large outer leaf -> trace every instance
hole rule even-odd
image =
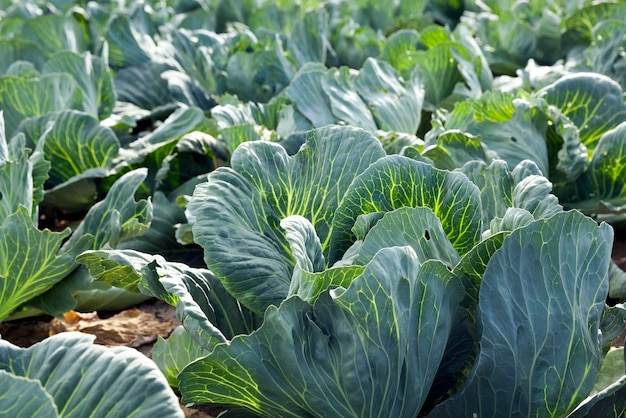
[[[534,223],[511,233],[488,263],[480,289],[479,302],[479,314],[482,325],[482,334],[478,359],[463,389],[435,409],[430,416],[476,416],[485,417],[516,416],[562,416],[573,410],[593,387],[600,365],[602,349],[598,334],[600,322],[608,289],[608,272],[613,230],[606,224],[598,225],[578,212],[566,212]]]
[[[424,100],[424,88],[416,77],[412,78],[406,88],[402,83],[397,71],[389,64],[372,58],[367,58],[355,81],[355,88],[358,93],[365,101],[370,109],[379,129],[413,134],[417,132],[421,118],[422,105]]]
[[[364,171],[371,163],[385,155],[377,139],[363,130],[347,127],[328,127],[308,132],[306,145],[293,157],[289,157],[282,147],[268,142],[256,142],[244,143],[236,150],[231,159],[232,168],[220,168],[209,174],[209,181],[197,187],[187,209],[196,220],[193,229],[195,241],[204,248],[207,265],[223,282],[226,289],[245,305],[261,314],[269,304],[278,304],[287,294],[295,262],[285,236],[279,225],[280,221],[290,215],[300,215],[307,218],[313,225],[326,253],[333,215],[344,194],[357,175]]]
[[[112,130],[99,124],[98,119],[85,113],[72,110],[68,110],[55,114],[31,119],[20,125],[32,142],[37,142],[42,136],[44,143],[44,156],[51,164],[50,178],[47,183],[48,188],[58,186],[78,176],[85,177],[104,177],[119,149],[120,145],[118,140]],[[52,122],[52,129],[48,126]]]
[[[626,104],[624,104],[623,93],[619,84],[607,77],[600,74],[590,73],[575,73],[562,78],[538,92],[539,96],[544,98],[548,103],[558,107],[580,130],[580,141],[593,153],[602,135],[607,131],[614,128],[619,124],[626,121]]]
[[[104,119],[111,115],[116,102],[116,94],[113,88],[112,78],[105,60],[87,53],[81,55],[68,51],[63,51],[52,56],[45,64],[43,68],[43,73],[70,73],[81,89],[83,94],[83,109],[92,116],[100,120]]]
[[[0,410],[5,416],[15,418],[30,418],[34,417],[43,418],[58,418],[59,416],[53,399],[44,389],[40,382],[36,380],[14,375],[0,369]]]
[[[191,364],[180,375],[180,388],[184,401],[193,401],[244,406],[266,417],[415,417],[421,408],[436,373],[450,334],[454,316],[463,292],[458,280],[438,261],[430,261],[420,266],[412,248],[382,249],[347,290],[340,288],[322,294],[313,307],[295,297],[288,299],[278,308],[268,308],[263,326],[253,334],[235,338],[230,345],[219,345],[210,355]]]
[[[82,94],[75,80],[68,74],[50,74],[34,79],[25,79],[8,76],[0,76],[0,101],[3,105],[7,136],[11,137],[21,121],[27,117],[46,115],[67,109],[80,109],[82,105]]]
[[[317,62],[324,63],[326,60],[326,53],[329,46],[328,36],[329,28],[329,16],[325,9],[320,8],[306,13],[299,19],[295,22],[288,40],[288,49],[300,67],[307,62]]]
[[[359,215],[377,212],[386,212],[405,206],[415,207],[424,206],[431,208],[440,221],[444,231],[456,250],[461,254],[470,250],[477,242],[480,234],[481,220],[479,189],[469,181],[465,175],[436,169],[429,165],[399,156],[389,156],[374,163],[351,185],[334,216],[329,261],[330,265],[337,261],[354,241],[355,237],[351,229]]]
[[[322,79],[327,70],[323,64],[315,63],[307,63],[298,71],[285,91],[287,96],[295,103],[299,111],[311,121],[315,127],[320,127],[335,123],[339,120],[333,114],[330,104],[330,100],[322,86]]]
[[[48,230],[41,231],[36,228],[31,217],[31,211],[22,206],[14,213],[3,221],[0,227],[0,293],[0,322],[4,319],[18,306],[49,289],[71,271],[75,265],[73,255],[64,255],[57,258],[57,252],[63,241],[70,234],[69,230],[59,233],[55,233]]]
[[[75,333],[60,333],[24,350],[0,339],[0,369],[15,375],[39,381],[44,390],[52,397],[61,417],[105,417],[109,416],[132,417],[184,417],[178,404],[178,400],[169,387],[166,380],[151,361],[135,350],[123,347],[113,349],[92,344],[95,337],[87,334]]]
[[[329,98],[332,112],[338,119],[371,132],[375,132],[377,128],[373,115],[364,101],[355,90],[354,85],[356,73],[345,67],[328,70],[322,78],[322,86]]]
[[[103,201],[99,202],[93,206],[71,236],[63,245],[61,252],[64,256],[73,259],[83,251],[100,249],[106,246],[114,248],[120,241],[143,234],[149,228],[152,216],[152,204],[146,200],[135,201],[134,194],[147,175],[147,169],[137,169],[126,174],[116,181]],[[93,299],[97,302],[111,301],[111,296],[115,299],[122,299],[118,289],[111,289],[113,293],[107,294],[105,290],[94,296],[96,290],[91,282],[91,278],[85,269],[74,270],[77,264],[73,262],[73,266],[65,274],[73,273],[52,289],[28,303],[51,315],[58,315],[76,307],[75,297],[88,297]],[[129,306],[138,302],[138,297],[133,297],[130,301],[127,297],[125,304]],[[110,309],[119,309],[124,306],[119,305]]]
[[[45,55],[49,56],[59,51],[66,50],[79,53],[86,50],[89,42],[85,28],[83,26],[74,15],[70,14],[64,16],[54,13],[50,13],[25,20],[21,29],[21,36],[26,39],[35,43],[43,50]]]
[[[35,65],[36,68],[40,68],[43,65],[44,59],[41,49],[35,43],[19,38],[13,38],[9,39],[0,39],[0,74],[6,74],[7,69],[14,63],[18,61],[27,61]]]
[[[91,236],[91,243],[89,247],[76,252],[75,255],[87,249],[99,249],[107,245],[114,248],[118,242],[128,237],[133,237],[144,233],[150,225],[152,214],[152,204],[146,200],[135,201],[134,194],[147,175],[147,169],[141,168],[127,173],[118,179],[110,189],[105,199],[92,207],[74,233],[69,241],[65,243],[63,249],[67,251],[74,251],[72,247],[86,235]]]
[[[169,262],[158,255],[150,255],[131,250],[101,250],[99,251],[86,251],[77,258],[77,262],[85,264],[93,277],[114,286],[134,291],[140,290],[144,294],[157,297],[176,307],[177,317],[185,327],[186,331],[198,345],[210,351],[213,346],[231,339],[236,335],[253,332],[260,319],[243,307],[231,296],[225,290],[221,283],[209,270],[192,268],[180,263]]]

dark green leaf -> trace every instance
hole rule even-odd
[[[573,410],[593,388],[600,367],[602,348],[598,336],[601,317],[608,290],[608,267],[610,258],[612,231],[605,223],[599,227],[594,221],[577,212],[572,211],[553,216],[512,232],[489,261],[480,288],[479,315],[482,326],[479,355],[473,369],[462,390],[436,408],[430,416],[470,415],[487,416],[525,416],[537,414],[549,416],[564,416]]]
[[[451,331],[454,316],[463,293],[461,286],[443,264],[433,261],[420,265],[412,249],[405,247],[381,250],[358,278],[354,280],[348,289],[339,288],[321,294],[313,307],[296,297],[289,298],[279,308],[269,307],[261,328],[253,334],[236,338],[228,345],[218,345],[210,355],[187,366],[180,374],[180,388],[184,401],[244,406],[262,416],[273,417],[335,416],[342,417],[415,417],[421,408],[436,373]]]
[[[18,348],[6,341],[0,340],[0,368],[14,375],[40,382],[41,387],[52,399],[61,417],[104,417],[110,415],[129,417],[184,417],[177,398],[169,387],[166,380],[151,361],[135,350],[123,346],[114,349],[92,344],[95,337],[87,334],[77,333],[61,333],[25,349]]]
[[[61,256],[56,255],[63,241],[69,235],[70,231],[66,230],[60,233],[55,233],[48,230],[41,231],[37,229],[33,223],[30,210],[22,206],[16,212],[3,220],[0,229],[0,284],[0,321],[6,318],[12,311],[23,303],[45,292],[69,273],[74,267],[74,257],[66,254]]]

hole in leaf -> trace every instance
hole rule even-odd
[[[427,241],[430,240],[430,235],[428,230],[425,230],[424,233],[424,237]]]

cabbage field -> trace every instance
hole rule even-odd
[[[87,332],[59,332],[25,348],[0,337],[0,417],[184,417],[184,404],[224,418],[611,417],[626,417],[626,358],[623,346],[626,309],[626,3],[582,0],[452,0],[150,0],[132,1],[0,0],[0,323],[25,328],[27,318],[65,317],[93,311],[114,313],[156,299],[172,307],[178,326],[155,343],[148,356],[130,347],[105,347]]]

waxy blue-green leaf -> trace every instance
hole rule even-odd
[[[330,288],[339,286],[345,288],[349,287],[356,277],[363,273],[365,266],[346,265],[342,266],[335,266],[325,270],[317,272],[311,272],[303,269],[296,265],[293,274],[289,290],[288,297],[296,295],[301,299],[311,304],[313,304],[320,294]]]
[[[357,72],[346,67],[342,67],[337,69],[329,69],[322,78],[322,86],[330,101],[331,110],[334,116],[339,120],[366,130],[373,133],[377,128],[374,118],[365,101],[359,95],[355,89],[355,84]]]
[[[3,106],[7,137],[12,137],[22,120],[29,117],[48,115],[68,109],[81,109],[83,100],[81,91],[76,81],[68,74],[46,74],[36,78],[26,79],[9,76],[0,76],[0,102]]]
[[[204,113],[201,109],[193,107],[178,109],[171,114],[161,125],[147,134],[142,136],[119,150],[119,154],[114,162],[118,164],[137,164],[142,162],[151,154],[155,154],[152,158],[156,160],[160,163],[170,152],[184,135],[196,130],[200,131],[204,131],[210,128],[209,122]]]
[[[536,219],[547,218],[563,210],[556,196],[551,193],[552,185],[545,177],[541,176],[541,172],[534,162],[527,160],[520,163],[512,171],[503,160],[495,160],[488,165],[480,161],[470,161],[462,167],[461,171],[466,174],[471,181],[479,187],[481,199],[483,230],[487,230],[494,219],[502,220],[506,214],[509,208],[518,208],[526,210]]]
[[[108,60],[113,69],[118,69],[135,66],[150,62],[156,51],[156,45],[154,39],[149,36],[144,26],[138,24],[126,15],[120,14],[113,17],[108,23],[106,33],[106,40],[108,45],[109,55]]]
[[[463,290],[457,279],[439,262],[433,260],[421,265],[412,249],[405,247],[382,249],[347,289],[339,288],[321,294],[313,306],[295,297],[289,298],[278,308],[272,307],[266,312],[264,324],[254,334],[234,338],[229,345],[220,345],[210,354],[186,367],[179,376],[183,401],[243,406],[264,417],[399,417],[415,418],[423,405],[447,344]]]
[[[61,254],[72,259],[71,267],[66,271],[64,276],[71,274],[50,290],[28,303],[44,312],[53,315],[60,315],[64,312],[76,308],[78,298],[90,299],[91,306],[97,306],[99,302],[108,303],[117,298],[125,302],[114,306],[117,310],[136,303],[145,297],[139,294],[120,294],[120,289],[94,285],[86,269],[75,269],[77,264],[72,260],[84,251],[101,249],[106,247],[113,248],[121,241],[141,235],[148,230],[152,217],[152,204],[146,200],[135,201],[134,194],[147,175],[147,169],[137,169],[126,174],[116,181],[104,200],[93,205],[68,240],[63,243]]]
[[[217,344],[225,342],[237,335],[250,333],[256,328],[259,319],[245,308],[241,307],[237,300],[227,293],[219,280],[208,269],[192,268],[180,263],[169,262],[158,255],[150,255],[131,250],[100,250],[84,252],[77,258],[77,262],[85,264],[94,278],[114,286],[134,291],[140,290],[143,294],[161,299],[175,307],[177,316],[190,336],[200,346],[209,351]]]
[[[99,120],[102,120],[110,116],[115,105],[116,97],[116,93],[113,87],[112,77],[104,59],[93,56],[88,52],[80,55],[70,51],[64,51],[53,55],[43,66],[42,73],[67,73],[71,75],[78,84],[82,92],[83,98],[83,110]]]
[[[16,62],[21,61],[26,61],[32,63],[36,68],[40,69],[45,60],[42,51],[36,43],[19,38],[13,38],[11,39],[0,39],[0,74],[6,74],[7,69]]]
[[[450,268],[454,267],[460,260],[459,254],[450,242],[438,218],[429,207],[401,207],[401,208],[388,212],[370,229],[365,238],[354,263],[358,265],[366,265],[375,255],[382,248],[398,246],[410,246],[415,252],[420,264],[430,260],[438,260]]]
[[[200,85],[205,93],[212,94],[222,94],[225,90],[225,80],[226,74],[223,73],[225,62],[222,58],[228,53],[228,47],[223,37],[213,32],[198,30],[192,31],[181,29],[172,32],[172,44],[175,50],[174,54],[182,72],[187,75]]]
[[[395,131],[404,133],[415,134],[420,124],[421,118],[422,106],[424,99],[424,88],[417,77],[412,77],[405,87],[401,81],[399,75],[393,67],[384,61],[369,58],[365,62],[354,83],[354,87],[359,95],[367,104],[379,129],[389,131]]]
[[[14,375],[0,368],[0,411],[9,416],[16,418],[30,418],[34,417],[49,418],[59,418],[57,409],[53,399],[45,390],[40,382],[36,380]]]
[[[619,3],[613,3],[603,2],[595,4],[589,4],[584,7],[581,7],[575,10],[569,15],[565,21],[565,26],[568,32],[567,36],[573,39],[579,38],[583,40],[587,43],[593,41],[593,32],[596,25],[609,19],[623,20],[626,16],[626,5]]]
[[[622,418],[626,412],[626,375],[618,381],[613,384],[602,391],[588,398],[573,412],[567,418],[601,417],[614,418]]]
[[[57,256],[57,252],[66,238],[71,232],[67,229],[59,233],[52,232],[48,230],[39,231],[33,223],[30,209],[20,206],[16,212],[2,220],[0,227],[0,291],[0,321],[6,318],[12,311],[25,302],[45,292],[69,273],[74,267],[74,255],[68,254]]]
[[[487,163],[491,162],[492,156],[488,153],[486,148],[482,143],[481,138],[459,130],[449,130],[438,136],[436,145],[426,146],[421,155],[433,162],[434,166],[440,169],[453,170],[463,166],[466,163],[474,160],[483,161]]]
[[[424,48],[420,43],[420,35],[416,30],[410,29],[401,29],[391,34],[385,41],[383,48],[378,58],[390,63],[404,78],[410,77],[416,65],[421,58],[417,52]]]
[[[608,131],[616,127],[626,120],[626,105],[624,101],[622,88],[619,84],[604,75],[593,73],[575,73],[561,78],[554,83],[536,93],[548,103],[557,107],[578,127],[580,134],[580,140],[587,148],[590,158],[599,145],[600,138]]]
[[[64,16],[53,13],[49,13],[25,20],[21,28],[21,37],[36,44],[44,53],[48,57],[57,52],[67,50],[77,53],[81,53],[87,50],[89,41],[84,22],[80,22],[76,17],[70,14]]]
[[[117,95],[117,101],[131,103],[144,110],[149,114],[152,111],[156,112],[160,109],[174,108],[178,107],[174,98],[169,89],[168,81],[162,77],[163,73],[174,68],[169,64],[157,62],[148,62],[141,64],[136,64],[130,67],[123,68],[116,71],[114,79],[114,89]]]
[[[187,332],[183,326],[177,326],[167,338],[168,339],[158,338],[151,351],[152,358],[166,378],[171,386],[177,388],[179,383],[178,379],[178,375],[187,365],[196,360],[209,354],[209,351],[204,348],[193,339]]]
[[[307,63],[296,73],[285,91],[290,100],[295,103],[298,110],[300,112],[312,122],[315,127],[320,127],[335,123],[339,120],[333,113],[330,104],[330,99],[327,94],[322,85],[322,79],[327,72],[327,68],[323,64],[315,63]]]
[[[112,166],[113,158],[117,155],[120,145],[118,140],[112,130],[99,124],[96,118],[88,114],[73,110],[67,110],[56,114],[29,119],[20,127],[33,142],[43,141],[44,157],[52,164],[47,185],[49,189],[70,181],[75,181],[79,178],[100,177],[105,177]]]
[[[548,416],[564,416],[573,410],[593,388],[600,367],[602,349],[599,338],[599,327],[608,291],[608,271],[613,231],[606,223],[600,225],[575,210],[537,221],[510,234],[489,261],[481,284],[478,309],[482,328],[479,354],[473,369],[460,392],[435,408],[430,417],[458,415],[499,416],[525,416],[537,414]]]
[[[310,221],[305,217],[298,215],[291,215],[281,220],[280,225],[285,231],[285,236],[289,245],[297,266],[303,270],[309,272],[318,272],[324,270],[326,264],[324,259],[322,246],[314,228]]]
[[[506,74],[514,74],[517,69],[525,65],[529,60],[533,58],[542,63],[552,64],[563,54],[562,49],[561,14],[563,9],[570,7],[582,7],[582,3],[570,2],[562,5],[558,8],[554,8],[541,3],[532,3],[508,1],[499,3],[491,2],[483,3],[478,11],[464,13],[463,20],[466,25],[471,28],[477,42],[486,56],[491,68],[495,73]]]
[[[586,171],[573,183],[557,185],[555,192],[561,197],[565,205],[590,213],[600,214],[620,211],[615,209],[626,204],[626,121],[622,123],[612,130],[605,132],[599,140]]]
[[[462,305],[469,309],[470,317],[470,321],[475,321],[475,308],[478,301],[478,294],[481,282],[489,261],[493,255],[501,246],[505,237],[510,233],[507,231],[493,234],[486,238],[481,240],[474,248],[464,255],[459,262],[453,269],[453,273],[461,279],[466,291],[466,295]],[[475,322],[470,323],[475,325]]]
[[[484,94],[478,99],[458,104],[447,118],[445,125],[446,130],[457,129],[475,136],[480,136],[482,143],[499,158],[506,161],[511,169],[525,159],[530,159],[539,167],[544,176],[549,175],[549,165],[546,141],[547,118],[544,113],[525,99],[517,99],[512,95],[495,90]]]
[[[152,204],[146,200],[135,201],[134,194],[147,175],[147,169],[138,169],[127,173],[118,179],[108,193],[104,200],[96,204],[90,209],[81,223],[75,230],[69,241],[64,244],[64,249],[72,250],[73,245],[85,235],[90,235],[92,242],[88,249],[99,249],[107,245],[113,248],[121,241],[126,238],[134,237],[143,233],[148,229],[152,218]]]
[[[294,24],[287,42],[287,49],[293,56],[299,68],[308,62],[313,62],[326,63],[326,53],[329,46],[329,18],[328,14],[324,8],[319,8],[303,14]]]
[[[153,362],[137,351],[126,347],[110,348],[93,344],[95,336],[75,332],[55,335],[25,350],[0,339],[0,369],[13,375],[40,382],[39,389],[43,389],[53,401],[60,417],[104,417],[108,416],[141,417],[184,417],[177,398]],[[30,397],[28,391],[26,396],[15,398],[16,402],[22,401],[16,408],[29,408]],[[41,398],[41,391],[37,390],[32,396]],[[52,416],[49,411],[43,411],[44,416]]]
[[[420,124],[424,90],[418,77],[414,76],[405,81],[393,67],[384,61],[368,58],[359,72],[345,67],[334,69],[327,69],[324,65],[308,63],[295,75],[286,91],[287,95],[296,105],[298,110],[317,128],[341,121],[374,132],[378,129],[395,132],[415,134]]]
[[[161,192],[156,192],[151,198],[153,213],[149,229],[143,234],[133,237],[128,237],[117,245],[115,249],[132,249],[146,253],[163,255],[168,261],[183,262],[191,266],[199,267],[204,264],[202,250],[199,246],[182,245],[177,240],[177,225],[188,225],[183,208],[177,203],[176,199],[183,194],[192,195],[194,185],[205,180],[199,178],[195,181],[190,181],[168,196]]]
[[[616,349],[611,349],[606,355],[602,362],[596,383],[592,392],[568,418],[598,417],[617,418],[623,417],[626,412],[626,365],[624,347]]]
[[[359,215],[377,212],[386,212],[406,206],[411,207],[425,206],[430,208],[439,219],[446,235],[454,247],[461,255],[468,251],[477,243],[480,236],[481,212],[479,190],[464,174],[439,170],[427,164],[399,156],[389,156],[371,165],[365,172],[358,177],[350,187],[335,214],[328,262],[332,264],[341,258],[343,254],[354,241],[355,237],[352,229]]]
[[[228,90],[239,97],[241,101],[267,102],[287,86],[293,74],[294,70],[286,60],[281,47],[277,42],[274,48],[249,52],[238,51],[231,56],[226,67]]]
[[[384,37],[382,33],[370,27],[368,23],[361,24],[351,17],[344,17],[335,27],[333,31],[332,44],[334,54],[329,57],[335,67],[346,66],[356,69],[360,68],[367,58],[378,56],[382,48],[384,41]]]
[[[31,212],[36,213],[37,204],[43,199],[43,185],[48,176],[50,165],[47,161],[43,159],[42,153],[38,148],[29,157],[25,142],[24,135],[18,135],[13,138],[10,144],[7,143],[4,128],[4,121],[2,112],[0,112],[0,221],[17,212],[21,205]]]
[[[373,162],[385,155],[377,139],[361,129],[335,126],[318,129],[308,132],[306,145],[291,158],[281,146],[263,141],[243,143],[231,157],[231,168],[220,168],[209,174],[208,182],[197,186],[188,208],[195,220],[193,227],[194,240],[204,248],[207,265],[224,283],[225,288],[245,305],[261,314],[270,304],[278,304],[286,297],[295,262],[285,235],[279,225],[281,220],[291,215],[300,215],[308,219],[314,227],[325,255],[328,250],[332,218],[349,185]]]
[[[503,217],[497,217],[491,220],[489,225],[488,236],[502,232],[509,232],[527,225],[533,222],[535,218],[531,213],[526,210],[521,208],[514,207],[512,208],[507,208]]]
[[[553,182],[570,182],[576,180],[585,169],[587,165],[587,160],[588,154],[587,149],[581,141],[579,128],[557,107],[549,104],[543,99],[536,99],[536,106],[548,116],[548,128],[546,132],[546,143],[547,147],[549,168],[546,174]]]
[[[424,109],[428,111],[433,111],[441,106],[445,99],[452,94],[457,83],[463,80],[463,78],[457,67],[457,63],[452,53],[452,47],[457,45],[451,42],[443,42],[432,46],[429,50],[415,51],[415,60],[417,61],[416,70],[425,87],[424,105]]]

